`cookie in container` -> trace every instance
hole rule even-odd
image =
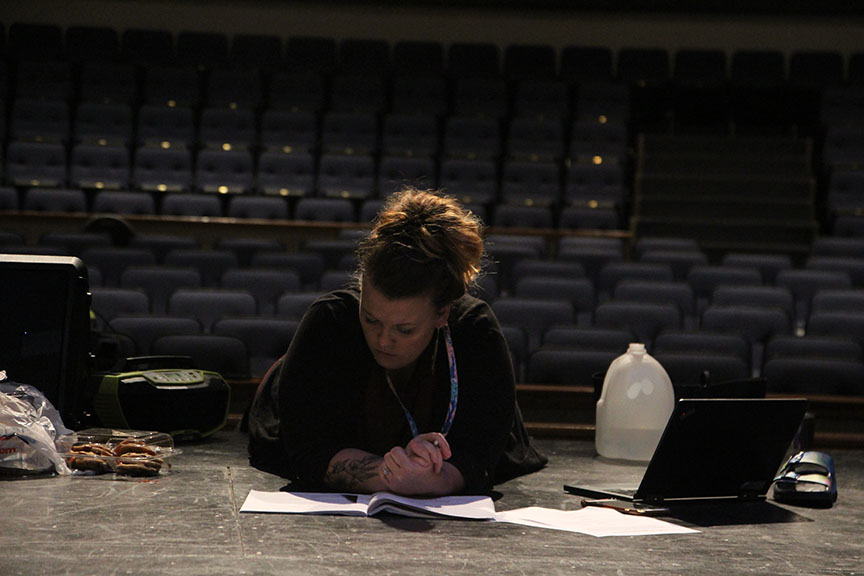
[[[77,433],[77,438],[64,455],[68,466],[78,475],[96,475],[111,474],[130,477],[152,477],[169,473],[171,467],[169,459],[181,452],[174,445],[172,437],[168,434],[160,432],[103,428],[91,428]]]

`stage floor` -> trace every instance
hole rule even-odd
[[[701,530],[696,534],[603,538],[497,522],[413,519],[391,516],[372,518],[238,513],[250,489],[277,490],[287,482],[247,466],[244,434],[223,431],[204,442],[181,445],[170,474],[148,481],[69,477],[0,480],[0,572],[3,576],[52,574],[88,575],[131,574],[175,575],[380,574],[444,575],[573,574],[862,574],[864,563],[864,450],[833,450],[840,496],[833,509],[818,509],[782,506],[772,502],[721,510],[705,510],[677,522]],[[550,458],[550,465],[540,472],[497,486],[496,507],[498,511],[530,506],[564,509],[580,508],[579,498],[563,492],[564,482],[636,481],[643,468],[604,462],[594,458],[593,444],[585,441],[541,439],[536,442]]]

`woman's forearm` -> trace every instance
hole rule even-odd
[[[379,477],[378,470],[382,461],[382,457],[357,449],[342,449],[330,461],[324,480],[325,485],[335,490],[349,492],[370,493],[388,489]]]
[[[344,492],[369,493],[388,491],[407,496],[440,496],[458,493],[464,488],[464,479],[460,471],[450,463],[445,462],[439,473],[433,473],[431,467],[421,467],[416,464],[403,474],[388,470],[388,483],[383,480],[380,471],[384,458],[358,449],[342,449],[331,460],[324,478],[324,484],[331,489]]]
[[[464,487],[464,478],[457,468],[448,462],[444,462],[440,472],[436,474],[426,474],[419,483],[404,487],[410,491],[399,492],[406,495],[431,496],[442,496],[456,494],[462,491]]]

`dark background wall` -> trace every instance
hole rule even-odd
[[[373,4],[397,6],[454,7],[458,8],[473,7],[487,8],[492,10],[523,9],[538,10],[611,12],[676,13],[752,14],[785,15],[796,14],[817,16],[834,15],[864,15],[864,5],[846,0],[827,0],[820,2],[809,0],[629,0],[409,0],[381,0],[374,2],[367,0],[349,0],[345,2],[357,5],[369,5]]]
[[[850,52],[864,50],[864,3],[832,1],[704,0],[697,2],[665,0],[415,0],[408,2],[397,0],[321,2],[280,0],[7,0],[0,3],[0,20],[7,25],[15,20],[64,24],[99,24],[121,29],[132,27],[155,27],[176,30],[215,30],[227,33],[256,33],[382,38],[394,41],[409,39],[434,39],[445,43],[459,41],[489,41],[501,44],[540,42],[560,46],[571,44],[600,44],[614,48],[650,46],[673,50],[684,47],[720,48],[724,50],[770,48],[784,51],[828,49]]]

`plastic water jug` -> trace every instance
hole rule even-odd
[[[606,458],[637,461],[650,461],[674,407],[674,392],[669,376],[659,362],[646,352],[644,344],[631,342],[626,353],[618,357],[611,363],[604,380],[601,396],[596,405],[596,428],[595,443],[598,454]]]

